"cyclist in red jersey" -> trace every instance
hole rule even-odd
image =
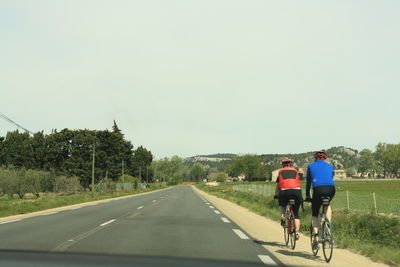
[[[288,203],[291,198],[295,199],[295,204],[293,208],[295,219],[295,223],[296,239],[299,239],[299,234],[298,234],[300,227],[299,209],[302,201],[301,187],[299,175],[298,171],[292,167],[293,161],[290,159],[286,158],[282,160],[282,167],[279,172],[277,180],[277,184],[274,198],[278,198],[281,215],[281,224],[283,225],[285,221],[285,210]]]

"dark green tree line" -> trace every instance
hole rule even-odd
[[[151,164],[153,157],[150,151],[140,146],[135,151],[132,143],[126,139],[114,121],[112,131],[106,130],[76,130],[64,129],[60,131],[54,130],[50,134],[46,135],[42,132],[38,132],[31,136],[27,133],[21,133],[17,130],[12,132],[8,132],[5,137],[0,137],[0,166],[22,168],[49,171],[53,172],[58,175],[76,176],[80,178],[81,183],[83,187],[88,188],[91,181],[93,152],[95,152],[95,178],[96,182],[103,178],[109,178],[115,181],[122,175],[122,170],[126,174],[134,176],[139,176],[140,171],[145,172]],[[154,174],[150,171],[145,174],[151,179]]]

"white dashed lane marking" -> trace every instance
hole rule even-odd
[[[218,210],[215,210],[213,211],[217,214],[221,214]]]
[[[226,223],[230,223],[230,222],[227,218],[223,217],[221,217],[221,220]]]
[[[117,220],[116,219],[112,219],[112,220],[106,222],[102,224],[100,224],[100,226],[104,226],[113,222]]]
[[[270,256],[264,255],[258,255],[258,256],[264,264],[266,264],[270,266],[271,265],[277,265],[275,261],[273,260],[272,259]]]
[[[141,209],[145,206],[141,206],[136,209]]]
[[[250,238],[239,229],[231,229],[242,239],[248,239]]]
[[[210,205],[209,207],[212,209],[214,209],[214,207]]]

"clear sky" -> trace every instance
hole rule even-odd
[[[342,145],[358,149],[368,148],[373,149],[378,142],[400,143],[400,0],[339,1],[201,0],[197,1],[179,0],[106,1],[62,0],[34,1],[0,0],[0,111],[30,130],[50,133],[52,129],[70,128],[111,129],[114,118],[127,137],[135,146],[142,145],[151,150],[157,158],[174,155],[189,156],[221,152],[242,153],[293,153],[310,151]],[[16,128],[4,120],[0,120],[0,136]]]

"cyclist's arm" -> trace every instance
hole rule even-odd
[[[310,196],[310,192],[312,181],[311,175],[309,167],[307,169],[306,187],[306,197],[309,197]]]
[[[279,171],[278,176],[276,180],[276,185],[275,196],[278,196],[279,194],[279,176],[280,172]]]

